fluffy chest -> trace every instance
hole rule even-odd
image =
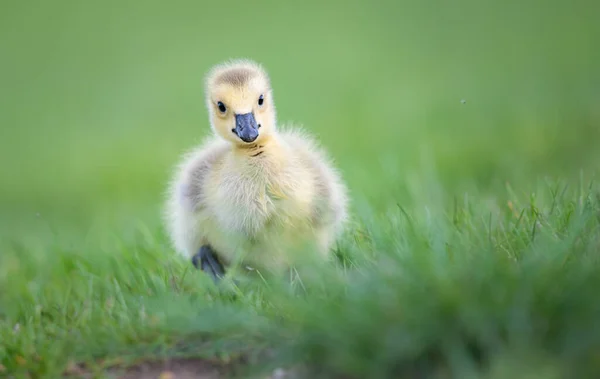
[[[220,227],[232,232],[241,233],[251,238],[261,233],[274,232],[282,230],[302,227],[309,219],[314,185],[309,176],[301,169],[291,164],[283,166],[274,166],[258,160],[241,165],[236,162],[227,162],[212,180],[212,212]]]

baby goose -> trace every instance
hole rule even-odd
[[[326,258],[347,217],[347,190],[340,176],[325,154],[307,134],[292,130],[284,131],[277,128],[275,107],[269,77],[259,64],[247,60],[236,60],[217,65],[209,73],[206,79],[206,102],[213,134],[202,145],[185,156],[170,186],[166,210],[166,224],[174,247],[181,253],[192,258],[194,265],[211,275],[216,280],[224,275],[224,265],[237,261],[251,266],[277,270],[289,268],[292,263],[292,251],[306,243],[312,244],[321,257]]]

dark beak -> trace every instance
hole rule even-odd
[[[235,114],[236,127],[232,131],[243,141],[248,143],[252,142],[256,140],[258,136],[258,126],[254,117],[253,113],[242,114],[241,115]]]

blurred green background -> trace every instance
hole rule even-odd
[[[130,225],[142,224],[155,231],[160,225],[160,209],[167,180],[181,153],[198,143],[209,131],[202,89],[204,73],[213,65],[229,58],[246,57],[263,63],[271,75],[280,122],[298,122],[317,135],[335,159],[351,189],[354,204],[368,204],[378,211],[407,198],[409,191],[419,192],[423,166],[433,167],[449,193],[476,185],[480,190],[509,182],[547,175],[577,177],[582,169],[595,169],[600,158],[600,7],[596,1],[325,1],[200,2],[196,1],[2,1],[0,8],[0,233],[13,239],[47,233],[60,236],[67,229],[83,233],[67,233],[69,241],[110,225],[109,233],[120,234]]]

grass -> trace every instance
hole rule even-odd
[[[600,135],[599,56],[594,46],[600,31],[594,18],[597,6],[583,2],[509,2],[499,6],[463,0],[459,4],[394,2],[305,3],[301,6],[260,2],[227,9],[231,25],[226,29],[215,15],[224,11],[222,4],[102,3],[7,3],[0,15],[0,107],[0,376],[46,378],[84,371],[98,377],[117,375],[113,369],[155,359],[191,358],[226,366],[226,375],[264,375],[276,368],[303,365],[305,377],[531,378],[596,377],[600,374],[600,303],[596,298],[600,282],[600,189],[597,183]],[[342,171],[352,196],[352,221],[335,250],[336,261],[325,267],[302,267],[290,278],[250,276],[218,287],[171,250],[160,221],[163,193],[172,168],[181,154],[208,133],[201,94],[202,75],[212,64],[234,56],[248,56],[263,62],[271,73],[280,121],[298,121],[319,137]],[[257,43],[246,40],[248,20],[258,20]]]
[[[530,375],[547,378],[598,374],[600,366],[597,356],[600,345],[600,304],[595,300],[600,278],[600,192],[594,186],[570,187],[562,182],[551,186],[543,182],[534,198],[504,194],[511,202],[484,203],[467,197],[455,201],[450,209],[423,208],[422,212],[406,212],[401,204],[380,217],[362,220],[341,242],[336,265],[311,268],[290,282],[273,279],[243,281],[238,287],[215,288],[209,280],[191,269],[189,264],[172,255],[159,231],[135,230],[131,243],[81,251],[50,245],[36,254],[24,244],[15,244],[2,258],[3,277],[1,336],[4,369],[17,375],[57,376],[73,359],[101,372],[116,357],[128,363],[142,357],[191,356],[233,360],[241,354],[255,356],[274,348],[275,357],[253,361],[261,368],[306,363],[324,375],[345,374],[355,377],[464,377],[503,378]]]

